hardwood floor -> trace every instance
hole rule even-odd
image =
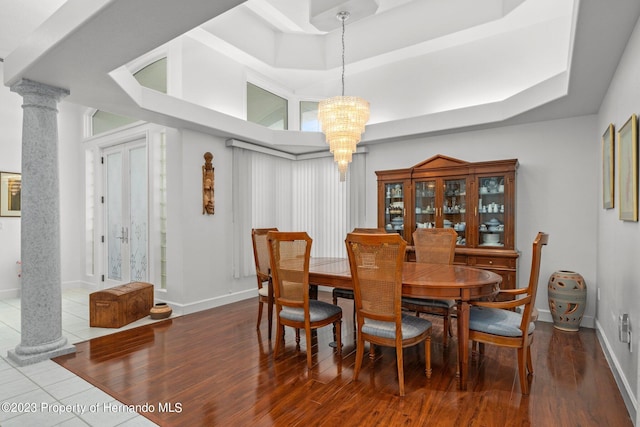
[[[629,426],[633,425],[593,330],[582,328],[579,333],[560,332],[547,323],[538,322],[533,348],[534,375],[529,396],[520,395],[515,350],[487,346],[484,356],[475,355],[471,363],[468,391],[458,391],[456,377],[455,336],[447,349],[442,347],[442,319],[433,317],[434,333],[432,344],[432,378],[428,381],[424,374],[424,351],[418,346],[405,349],[405,397],[399,397],[394,349],[379,347],[374,361],[365,358],[358,382],[352,380],[355,357],[351,301],[339,300],[343,310],[343,354],[340,358],[328,344],[333,340],[331,327],[321,328],[314,337],[313,370],[307,371],[303,333],[300,351],[296,350],[293,331],[287,327],[284,351],[275,362],[272,357],[272,344],[267,339],[267,322],[263,321],[259,332],[255,327],[258,301],[251,299],[76,344],[77,352],[53,360],[126,404],[145,405],[139,412],[161,426],[273,426],[397,425],[414,426]],[[321,291],[320,298],[329,301],[331,296]]]

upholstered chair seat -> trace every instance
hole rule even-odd
[[[309,317],[311,322],[316,322],[341,314],[341,307],[321,301],[315,300],[309,300]],[[280,313],[280,317],[293,321],[304,322],[305,316],[304,308],[283,307]]]
[[[511,337],[522,337],[522,331],[520,328],[522,321],[522,314],[508,310],[485,307],[479,307],[473,306],[470,310],[470,319],[469,321],[470,329],[490,334]],[[532,334],[535,329],[535,322],[529,322],[528,334]]]
[[[429,320],[406,314],[402,314],[402,321],[401,329],[402,339],[414,338],[428,331],[432,327],[432,323]],[[366,319],[362,327],[362,331],[366,334],[384,338],[395,339],[395,323],[391,322],[386,322]]]

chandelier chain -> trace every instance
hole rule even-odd
[[[341,18],[342,24],[342,77],[341,75],[342,81],[342,96],[346,95],[345,94],[345,89],[344,91],[345,85],[345,22],[346,18]]]

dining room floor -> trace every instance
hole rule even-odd
[[[457,374],[456,345],[442,346],[442,319],[432,315],[432,377],[426,379],[423,346],[406,347],[404,359],[405,397],[399,397],[395,349],[376,346],[374,361],[367,358],[358,379],[354,381],[355,345],[352,316],[353,301],[341,299],[339,303],[343,310],[342,354],[338,356],[331,344],[334,335],[330,326],[318,329],[312,336],[312,369],[307,369],[304,333],[298,349],[292,328],[286,328],[284,350],[275,358],[265,322],[256,330],[257,299],[248,299],[81,343],[76,354],[57,357],[55,361],[126,403],[133,405],[157,401],[155,411],[142,411],[145,416],[164,427],[221,425],[226,426],[389,426],[393,425],[442,427],[473,426],[629,426],[633,424],[593,329],[582,328],[576,333],[558,331],[551,323],[537,322],[533,350],[534,373],[529,396],[520,393],[515,350],[487,345],[484,354],[471,356],[467,391],[460,390]],[[331,301],[331,292],[318,292],[318,299]]]
[[[255,326],[256,300],[251,299],[167,320],[143,319],[120,329],[88,328],[88,292],[83,290],[63,291],[63,334],[79,348],[76,353],[21,368],[8,361],[5,353],[20,342],[19,300],[0,300],[0,401],[14,405],[5,408],[25,410],[25,403],[38,405],[33,413],[0,412],[0,426],[154,426],[160,426],[259,425],[363,425],[452,426],[553,425],[572,426],[633,425],[593,329],[581,329],[577,334],[558,331],[551,324],[539,322],[533,349],[535,370],[530,396],[520,395],[514,353],[510,350],[488,345],[486,354],[473,363],[468,392],[457,387],[455,345],[443,349],[441,320],[435,318],[432,351],[433,378],[425,380],[423,353],[409,348],[405,362],[406,397],[398,397],[394,349],[381,348],[374,361],[366,360],[358,382],[352,380],[355,349],[351,312],[353,301],[343,300],[343,355],[337,356],[329,345],[332,340],[331,327],[320,329],[314,339],[314,368],[307,372],[305,351],[296,349],[291,330],[287,332],[286,351],[277,359],[272,358],[272,343],[266,338],[266,320],[258,331]],[[147,402],[179,403],[181,412],[148,413],[144,416],[128,410],[127,406]],[[329,301],[330,292],[318,296]],[[92,405],[102,410],[91,411]]]
[[[0,299],[0,404],[0,426],[5,427],[18,426],[22,427],[29,426],[39,427],[58,426],[72,427],[79,426],[112,427],[118,426],[129,427],[156,426],[153,422],[133,411],[119,410],[121,402],[51,360],[21,367],[17,366],[7,358],[7,352],[15,348],[20,342],[20,298]],[[73,344],[155,322],[147,317],[117,329],[89,327],[89,290],[73,288],[62,291],[62,325],[63,335]],[[109,415],[104,412],[111,409]]]

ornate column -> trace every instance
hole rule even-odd
[[[59,203],[57,102],[70,92],[28,80],[22,80],[9,88],[23,97],[21,220],[21,249],[22,271],[21,308],[21,342],[15,349],[8,352],[8,358],[20,365],[26,365],[76,351],[62,335],[61,300],[60,222]]]

